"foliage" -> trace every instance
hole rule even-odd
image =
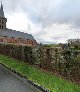
[[[0,44],[0,53],[14,58],[19,60],[23,60],[24,62],[33,63],[32,60],[32,48],[27,46],[22,46],[18,45],[20,46],[17,45],[5,44],[4,44]]]
[[[54,47],[58,47],[60,45],[58,44],[45,44],[41,46],[44,47],[51,47],[49,48]]]
[[[80,83],[80,51],[78,50],[73,49],[69,48],[63,49],[58,47],[56,48],[57,47],[51,48],[53,47],[44,47],[42,46],[37,48],[33,48],[25,46],[10,45],[4,44],[0,44],[0,53],[16,59],[20,60],[29,64],[35,65],[36,67],[44,69],[53,73],[57,73],[56,74],[66,78],[70,80],[77,82],[75,83]],[[66,47],[68,46],[63,46]]]
[[[34,50],[33,54],[34,53],[35,60],[34,64],[35,62],[39,67],[54,73],[58,73],[57,74],[62,76],[70,80],[74,81],[78,83],[80,83],[80,61],[79,56],[80,58],[80,52],[76,51],[72,50],[74,51],[70,50],[61,50],[61,48],[46,48],[40,47],[42,48],[39,48],[35,50]]]
[[[3,55],[0,55],[0,63],[1,63],[10,68],[14,70],[15,70],[23,75],[28,77],[28,79],[32,80],[32,81],[37,83],[46,88],[47,88],[53,92],[80,92],[80,85],[77,85],[68,81],[53,75],[47,72],[44,72],[31,66],[19,61],[20,60],[16,60]]]

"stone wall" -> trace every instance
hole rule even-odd
[[[6,28],[6,24],[7,20],[6,18],[0,16],[0,29],[5,29]]]

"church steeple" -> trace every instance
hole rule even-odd
[[[2,2],[1,3],[0,12],[0,16],[3,17],[4,17],[4,14]]]
[[[4,15],[3,6],[1,1],[0,13],[0,29],[6,29],[6,24],[7,20]]]
[[[1,10],[3,10],[3,6],[1,1]]]

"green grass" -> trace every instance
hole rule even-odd
[[[55,47],[59,47],[59,44],[45,44],[41,47],[51,47],[49,48]]]
[[[52,74],[46,73],[29,65],[26,65],[26,64],[22,62],[8,57],[3,55],[0,55],[0,63],[4,64],[5,65],[10,68],[15,70],[23,75],[28,77],[28,79],[32,80],[32,81],[37,83],[52,91],[53,92],[80,92],[80,85],[77,85],[71,82],[60,78],[56,76],[50,75]]]

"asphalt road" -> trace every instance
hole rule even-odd
[[[28,83],[26,83],[28,82],[20,78],[14,74],[7,70],[7,69],[0,65],[0,92],[42,92],[40,91]]]

